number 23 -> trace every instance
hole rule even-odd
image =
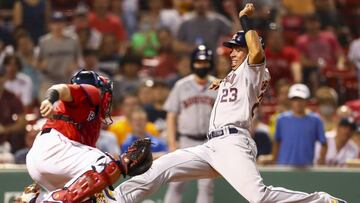
[[[237,88],[231,88],[229,89],[224,89],[222,90],[222,94],[220,102],[233,102],[237,100],[238,91]]]

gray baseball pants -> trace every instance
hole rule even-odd
[[[118,203],[132,203],[139,202],[147,196],[157,191],[161,185],[171,182],[185,181],[194,179],[215,178],[221,176],[233,186],[233,188],[251,203],[327,203],[331,200],[327,200],[321,194],[316,192],[311,194],[289,190],[279,187],[265,186],[256,165],[256,157],[257,151],[255,143],[244,129],[243,134],[231,134],[227,131],[223,136],[214,138],[202,145],[190,148],[181,149],[163,156],[155,160],[151,168],[144,174],[134,177],[118,186],[115,190],[115,195]]]

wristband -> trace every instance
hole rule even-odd
[[[60,96],[58,91],[54,89],[49,89],[46,93],[46,99],[52,104],[53,104],[57,101],[59,100],[59,96]]]
[[[250,26],[250,21],[247,15],[244,15],[240,17],[240,22],[245,34],[250,30],[252,30],[253,29],[251,25]]]

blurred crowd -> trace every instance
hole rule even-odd
[[[113,123],[109,126],[103,126],[98,144],[99,148],[116,156],[139,137],[152,137],[154,144],[153,149],[159,156],[175,149],[167,147],[167,113],[163,107],[175,83],[180,79],[191,74],[190,54],[195,47],[203,44],[212,50],[216,57],[211,75],[223,79],[230,70],[229,50],[222,46],[222,42],[232,37],[233,33],[241,28],[237,12],[248,2],[254,3],[256,11],[251,23],[265,41],[266,62],[272,78],[269,89],[257,114],[252,131],[258,147],[259,164],[304,165],[323,164],[331,166],[342,166],[359,157],[360,141],[360,102],[359,97],[360,75],[360,37],[360,2],[356,0],[165,0],[75,0],[71,1],[57,0],[0,0],[0,163],[25,163],[25,157],[44,121],[40,117],[38,107],[47,89],[53,84],[68,83],[72,75],[80,69],[93,70],[112,79],[114,83],[113,106]],[[294,83],[306,84],[301,86],[308,96],[290,96]],[[300,120],[288,116],[289,112],[308,112],[309,117]],[[322,146],[326,146],[327,150],[323,151]]]

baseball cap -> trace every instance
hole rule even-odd
[[[224,46],[229,48],[233,48],[231,47],[235,46],[247,47],[247,46],[245,38],[245,34],[244,31],[238,31],[237,33],[233,35],[232,39],[223,43]]]
[[[51,16],[51,21],[56,22],[61,22],[66,20],[66,18],[64,14],[64,13],[57,11],[55,12],[53,12]]]
[[[288,95],[288,98],[291,99],[295,97],[301,98],[304,99],[308,99],[310,96],[310,91],[309,89],[306,85],[298,83],[299,84],[295,84],[290,87]]]
[[[342,118],[339,122],[339,126],[343,126],[350,127],[352,131],[353,131],[357,130],[357,126],[355,121],[354,118],[350,117],[345,117],[347,118]]]
[[[230,48],[234,47],[235,46],[247,47],[247,45],[245,37],[245,32],[241,30],[242,31],[239,31],[235,34],[234,34],[231,40],[224,42],[223,43],[224,46]],[[259,36],[259,40],[263,48],[265,47],[265,44],[263,38]]]

